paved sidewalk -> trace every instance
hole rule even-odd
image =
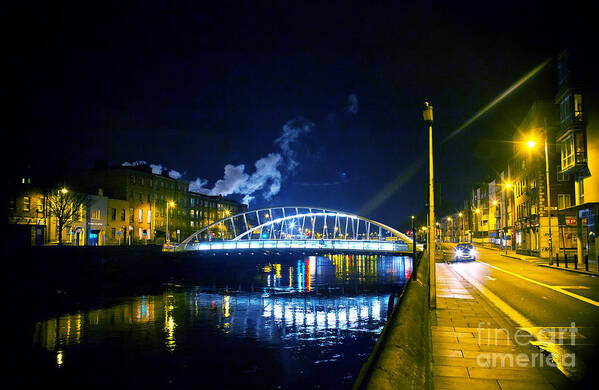
[[[521,260],[536,264],[540,266],[587,274],[599,276],[599,266],[596,260],[589,260],[589,266],[588,264],[589,271],[586,271],[584,262],[576,268],[575,267],[573,262],[574,260],[572,256],[569,257],[568,266],[566,269],[564,256],[560,254],[559,267],[554,259],[553,264],[549,264],[549,259],[533,256],[529,256],[515,253],[516,251],[484,246],[476,245],[486,249],[497,251],[503,255],[503,256]]]
[[[563,384],[561,374],[552,368],[540,368],[530,364],[523,366],[515,363],[520,355],[531,357],[540,352],[528,344],[523,346],[517,345],[510,336],[510,329],[502,315],[487,304],[474,287],[460,277],[451,269],[451,265],[443,263],[436,263],[437,281],[437,309],[431,312],[431,327],[434,385],[435,389],[502,389],[554,389],[553,383]]]

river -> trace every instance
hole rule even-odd
[[[119,297],[114,305],[70,313],[56,313],[33,325],[30,366],[40,383],[59,388],[169,388],[350,389],[372,349],[386,321],[390,293],[401,291],[412,270],[411,257],[359,255],[327,255],[323,256],[234,254],[226,256],[196,255],[186,277],[160,284],[158,293]]]

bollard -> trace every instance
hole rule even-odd
[[[589,271],[588,260],[588,254],[586,254],[585,257],[585,271],[589,272],[587,271]]]
[[[559,267],[559,253],[556,253],[556,266]]]
[[[567,253],[564,254],[565,260],[565,268],[568,268],[568,258]]]
[[[574,268],[577,269],[577,263],[578,257],[577,259],[577,254],[575,254],[574,257]]]

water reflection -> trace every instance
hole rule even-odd
[[[74,314],[65,314],[34,324],[33,346],[55,355],[55,368],[65,369],[76,360],[80,362],[96,354],[108,354],[107,345],[120,345],[119,350],[130,361],[150,358],[161,362],[170,359],[186,359],[207,350],[217,350],[230,343],[247,345],[249,351],[262,350],[253,357],[251,352],[245,356],[227,353],[217,359],[221,361],[195,366],[185,360],[195,374],[219,369],[223,366],[242,367],[228,375],[239,375],[238,381],[250,376],[272,375],[270,382],[289,388],[297,387],[293,383],[312,386],[323,381],[322,376],[314,375],[317,365],[326,365],[327,379],[339,384],[343,377],[348,388],[371,349],[385,322],[389,292],[404,283],[411,271],[411,259],[394,257],[332,255],[271,263],[259,263],[248,266],[245,285],[255,285],[254,291],[200,285],[166,289],[162,294],[128,298],[111,307]],[[259,370],[270,358],[284,363],[279,371],[266,373]],[[124,375],[125,367],[110,365],[111,375]],[[180,380],[193,383],[195,376],[178,373]],[[312,376],[315,383],[306,382]]]

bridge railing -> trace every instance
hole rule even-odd
[[[286,249],[307,249],[340,250],[372,251],[391,252],[408,252],[410,248],[407,243],[395,241],[352,240],[309,240],[245,240],[223,241],[202,241],[189,243],[179,250],[188,251],[238,250],[253,249],[259,250]]]

